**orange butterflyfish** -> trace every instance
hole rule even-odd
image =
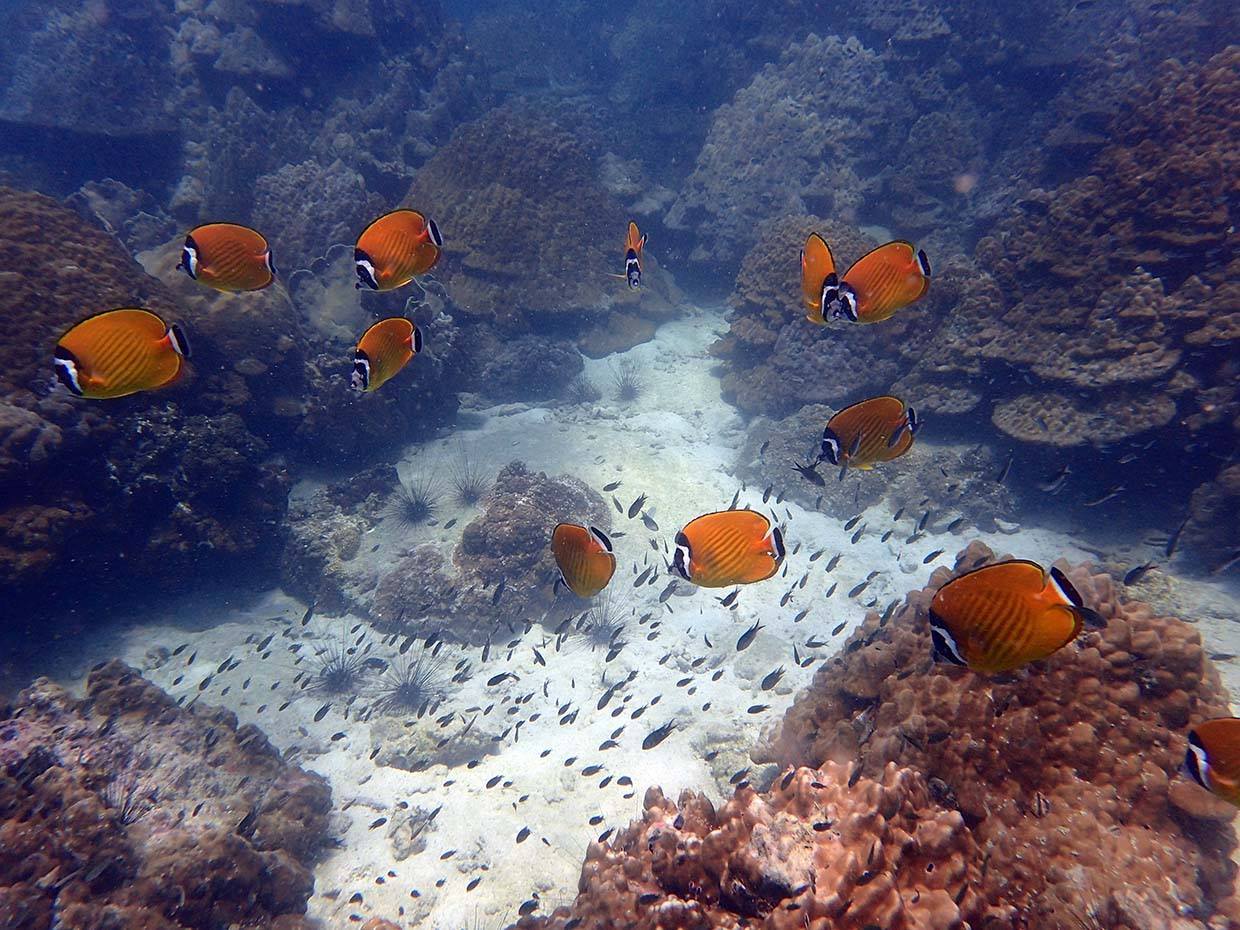
[[[894,240],[877,247],[858,259],[842,276],[838,275],[830,248],[818,233],[809,236],[801,253],[801,285],[803,305],[811,322],[821,325],[829,319],[846,319],[855,323],[875,323],[888,319],[897,311],[919,300],[928,290],[931,272],[927,254],[906,240]]]
[[[406,318],[396,317],[379,320],[367,330],[357,344],[351,378],[351,388],[360,392],[374,392],[400,371],[423,347],[422,334],[418,327]]]
[[[1086,624],[1097,627],[1105,623],[1095,611],[1085,607],[1082,598],[1060,569],[1052,567],[1049,573],[1034,561],[1012,560],[981,567],[959,576],[944,584],[936,593],[928,610],[935,658],[985,673],[1006,672],[1045,658],[1074,640]]]
[[[724,587],[760,581],[775,575],[786,554],[782,532],[765,516],[752,510],[729,510],[706,514],[691,521],[676,535],[673,567],[680,576],[701,587]]]
[[[843,409],[830,418],[824,430],[818,462],[826,461],[843,467],[845,471],[850,467],[868,470],[876,463],[893,460],[905,454],[912,447],[914,436],[922,425],[916,411],[897,397],[886,395],[861,401]]]
[[[57,378],[75,395],[90,398],[115,398],[164,387],[177,379],[189,354],[188,342],[179,326],[166,324],[157,314],[139,308],[117,308],[88,318],[78,323],[63,335],[55,347],[53,363]]]
[[[373,221],[360,235],[355,246],[354,259],[358,281],[355,287],[381,291],[392,290],[409,284],[416,276],[427,272],[438,262],[445,242],[436,223],[419,212],[411,209],[399,209],[388,213]]]
[[[228,223],[213,223],[196,227],[187,234],[177,268],[185,271],[188,276],[218,290],[232,292],[259,290],[270,285],[274,279],[276,271],[271,251],[266,239],[255,230],[245,226]]]
[[[602,531],[594,527],[570,523],[559,523],[553,530],[551,542],[552,552],[559,571],[556,588],[562,584],[580,598],[590,598],[597,594],[608,585],[616,569],[616,560],[610,540]]]
[[[643,252],[646,242],[646,236],[640,234],[636,223],[631,221],[628,227],[625,245],[625,278],[630,289],[636,289],[641,285]]]
[[[1236,806],[1240,806],[1240,718],[1222,717],[1207,720],[1190,729],[1184,765],[1184,770],[1191,778],[1216,795]]]

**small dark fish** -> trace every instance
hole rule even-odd
[[[623,506],[619,500],[613,495],[612,498],[613,503],[618,513],[623,514],[624,510]]]
[[[629,507],[627,513],[628,518],[632,519],[638,514],[645,505],[647,501],[647,495],[643,493],[636,498]]]
[[[622,481],[615,481],[608,484],[603,487],[603,491],[609,493],[614,491],[618,489],[621,485]]]
[[[647,529],[653,532],[657,532],[659,529],[657,522],[643,511],[641,518],[643,523]]]
[[[519,680],[517,674],[509,672],[505,672],[496,675],[489,679],[487,683],[487,687],[493,687],[510,678],[514,680]]]
[[[340,740],[346,737],[346,733],[343,731],[339,731],[331,735],[330,741],[335,742]]]
[[[677,582],[674,578],[663,590],[660,594],[658,599],[659,603],[665,603],[673,594],[677,587]]]
[[[761,458],[765,453],[769,447],[770,443],[770,439],[766,439],[761,445],[759,451],[759,457]]]
[[[944,550],[942,549],[937,549],[923,558],[923,564],[927,564],[939,558],[943,554]]]
[[[718,600],[722,607],[730,607],[736,600],[740,592],[740,588],[737,588],[729,594]]]
[[[1109,501],[1118,496],[1126,490],[1123,486],[1116,486],[1108,491],[1105,495],[1094,500],[1083,503],[1085,507],[1094,507],[1099,506]]]
[[[948,524],[947,531],[951,533],[954,533],[964,525],[966,521],[964,517],[960,517]]]
[[[838,553],[832,557],[825,567],[825,571],[829,573],[833,571],[837,566],[842,556],[842,553]]]
[[[845,531],[851,531],[862,518],[863,514],[858,514],[846,521],[843,527]]]
[[[836,590],[838,586],[838,582],[833,582],[829,589],[825,592],[824,598],[828,598],[832,597]]]
[[[764,504],[768,503],[772,494],[773,490],[773,485],[768,485],[763,492],[762,501]]]
[[[506,578],[502,578],[496,588],[492,596],[491,601],[492,607],[498,604],[506,588]]]
[[[735,510],[739,501],[739,496],[741,492],[738,488],[734,496],[727,510]]]
[[[1123,577],[1123,581],[1126,586],[1130,586],[1137,583],[1150,571],[1157,567],[1155,563],[1149,562],[1130,569]]]
[[[753,626],[747,629],[738,639],[736,645],[737,652],[744,650],[752,643],[758,632],[762,627],[760,622],[756,622]]]
[[[1039,489],[1044,492],[1052,494],[1056,494],[1061,490],[1071,473],[1070,468],[1066,463],[1059,471],[1049,477],[1043,482],[1038,485]]]
[[[525,825],[516,835],[515,842],[518,844],[523,843],[530,835],[530,829]]]
[[[840,623],[832,629],[831,634],[833,636],[838,636],[846,626],[846,621]]]
[[[850,538],[851,544],[856,544],[864,534],[866,528],[866,524],[862,524]]]
[[[320,708],[315,714],[313,719],[316,723],[322,720],[330,710],[331,704],[327,703]]]
[[[444,524],[443,529],[447,530],[453,528],[458,522],[457,518],[452,518]]]
[[[867,580],[860,583],[852,588],[848,593],[849,598],[855,598],[865,591],[868,586],[871,583]]]
[[[762,713],[769,709],[770,705],[760,704],[757,704],[747,707],[747,714],[754,715]]]
[[[1211,569],[1209,573],[1213,576],[1220,575],[1240,563],[1240,551],[1237,551],[1228,559]]]
[[[927,510],[920,519],[917,525],[916,533],[921,533],[925,528],[928,522],[930,515],[930,511]]]
[[[310,621],[314,614],[316,606],[316,602],[311,602],[304,613],[301,622],[301,626],[305,627]]]
[[[373,830],[378,828],[382,826],[387,823],[387,817],[379,817],[370,824],[368,828],[369,830]]]
[[[783,666],[779,667],[766,675],[762,680],[760,684],[762,690],[769,691],[778,685],[784,674],[785,670]]]
[[[1174,553],[1181,535],[1191,518],[1191,516],[1186,516],[1184,520],[1168,539],[1164,552],[1166,558],[1171,558]]]
[[[793,460],[792,466],[804,479],[819,487],[825,487],[825,480],[817,470],[818,463],[813,462],[802,464]]]
[[[645,738],[642,743],[642,750],[648,750],[653,749],[662,743],[676,729],[676,725],[674,721],[671,721],[650,732]]]

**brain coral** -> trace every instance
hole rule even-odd
[[[985,875],[970,887],[985,903],[982,926],[1059,927],[1201,926],[1184,918],[1215,913],[1240,921],[1240,907],[1232,896],[1232,809],[1178,775],[1190,723],[1227,712],[1228,699],[1193,627],[1178,619],[1156,616],[1145,604],[1123,601],[1111,577],[1074,566],[1067,573],[1089,604],[1099,610],[1107,623],[1045,661],[1003,677],[985,678],[965,669],[931,662],[926,609],[937,588],[955,573],[994,560],[994,554],[978,542],[959,553],[954,571],[938,569],[925,589],[911,593],[886,625],[872,611],[841,653],[823,666],[757,757],[785,765],[821,766],[828,760],[856,760],[864,776],[877,777],[895,763],[924,775],[938,801],[962,814],[986,864]]]

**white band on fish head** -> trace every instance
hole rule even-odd
[[[369,360],[365,352],[358,350],[355,355],[355,359],[350,381],[352,388],[359,392],[364,392],[368,389],[370,384],[371,368]]]
[[[686,580],[691,580],[690,573],[691,550],[687,537],[682,533],[677,533],[675,540],[675,548],[673,558],[673,568]]]
[[[821,459],[827,461],[833,465],[839,465],[841,457],[841,445],[838,438],[834,432],[828,427],[824,432],[821,445]]]
[[[54,352],[54,368],[57,378],[76,396],[82,396],[83,392],[80,385],[78,368],[76,359],[67,349],[57,346]]]
[[[930,616],[930,629],[932,637],[934,657],[961,666],[968,666],[960,652],[956,642],[947,629],[932,612]]]
[[[1185,755],[1184,770],[1194,781],[1206,788],[1210,788],[1209,780],[1210,768],[1206,751],[1199,738],[1195,732],[1190,732],[1188,748]]]
[[[181,254],[177,268],[184,271],[191,279],[197,279],[199,263],[198,250],[195,242],[192,236],[187,236]]]
[[[373,263],[369,255],[363,250],[355,249],[355,270],[359,280],[355,286],[359,288],[364,286],[372,290],[379,290]]]

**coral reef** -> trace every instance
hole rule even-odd
[[[142,305],[173,321],[186,318],[174,294],[127,256],[118,242],[68,209],[44,196],[0,190],[0,263],[5,268],[0,310],[11,323],[0,366],[0,576],[7,586],[32,586],[58,568],[71,571],[84,588],[115,571],[117,577],[142,577],[162,585],[178,585],[191,567],[200,573],[222,564],[264,564],[263,555],[278,536],[288,479],[267,446],[233,410],[248,398],[241,374],[192,367],[187,378],[165,391],[102,404],[75,399],[54,385],[49,363],[51,348],[62,333],[81,317],[112,307]],[[207,358],[212,354],[208,337],[200,345]]]
[[[642,816],[607,844],[590,843],[576,901],[544,918],[526,917],[517,923],[518,929],[623,926],[636,930],[761,927],[777,930],[811,927],[863,930],[868,927],[950,927],[981,914],[984,901],[970,888],[983,877],[983,860],[961,813],[941,805],[921,774],[891,764],[871,778],[851,779],[849,766],[826,762],[821,769],[792,769],[766,794],[745,786],[717,810],[704,795],[686,791],[675,804],[655,788],[647,789]]]
[[[730,300],[732,310],[728,332],[710,350],[728,362],[723,374],[723,396],[745,412],[780,417],[792,413],[804,404],[829,403],[842,406],[874,394],[887,392],[899,373],[909,367],[922,342],[952,304],[958,290],[956,274],[950,270],[937,277],[928,297],[878,326],[859,327],[841,323],[820,328],[807,322],[800,301],[800,271],[797,257],[808,233],[815,230],[827,239],[842,269],[878,243],[853,226],[805,215],[787,215],[771,220],[760,228],[758,240],[742,262]],[[918,397],[909,396],[910,402],[917,406]]]
[[[969,671],[931,662],[926,609],[937,588],[954,574],[996,559],[987,547],[975,542],[957,556],[955,571],[938,569],[925,589],[911,593],[886,625],[872,611],[841,653],[824,665],[755,758],[785,765],[821,765],[828,760],[856,760],[864,776],[877,777],[893,763],[924,775],[939,801],[963,814],[988,868],[970,887],[983,901],[985,918],[1049,930],[1073,919],[1100,921],[1099,926],[1175,925],[1185,911],[1204,916],[1216,911],[1240,921],[1228,852],[1236,846],[1227,806],[1176,774],[1185,750],[1185,731],[1192,722],[1227,712],[1228,700],[1213,666],[1205,659],[1198,631],[1179,619],[1155,616],[1146,604],[1123,601],[1111,576],[1069,566],[1068,577],[1107,623],[1040,664],[990,681]]]
[[[495,484],[485,499],[485,511],[466,526],[453,559],[461,577],[460,610],[477,617],[524,617],[546,609],[552,602],[552,585],[556,574],[548,543],[553,527],[560,522],[576,522],[597,526],[606,532],[611,526],[609,511],[600,495],[573,476],[548,477],[545,473],[529,471],[522,462],[512,462],[499,472]],[[474,631],[474,638],[482,638],[490,628]],[[496,587],[502,583],[504,587],[497,600]]]
[[[767,791],[743,786],[719,808],[691,791],[672,804],[657,788],[648,789],[641,817],[607,843],[590,843],[575,900],[546,916],[525,916],[517,928],[740,928],[872,928],[1019,927],[1027,929],[1240,926],[1240,901],[1234,895],[1232,807],[1177,774],[1191,723],[1226,712],[1227,697],[1193,627],[1121,597],[1111,576],[1068,565],[1067,574],[1107,624],[1033,667],[987,680],[965,669],[931,662],[926,609],[937,588],[955,573],[992,561],[995,553],[976,542],[958,554],[955,570],[938,569],[925,589],[912,592],[887,623],[871,611],[840,654],[827,662],[753,757],[755,762],[778,764],[782,773]]]
[[[331,797],[324,779],[284,763],[258,728],[238,725],[232,712],[204,706],[178,707],[170,697],[123,664],[114,661],[93,670],[80,701],[43,678],[33,684],[0,717],[0,924],[14,928],[158,928],[162,930],[277,927],[286,930],[310,927],[302,916],[314,882],[308,865],[326,836]]]
[[[643,288],[636,293],[606,274],[622,272],[624,231],[630,218],[598,181],[594,154],[583,141],[538,108],[515,106],[495,109],[482,118],[459,127],[448,142],[420,169],[403,202],[433,216],[448,239],[445,259],[435,272],[449,291],[455,313],[498,323],[500,333],[529,331],[539,319],[550,316],[565,334],[597,343],[596,329],[612,333],[609,341],[614,345],[618,331],[606,319],[616,309],[632,315],[664,317],[671,311],[667,287],[651,253],[645,254]],[[472,165],[472,171],[461,172],[462,164]],[[642,341],[639,328],[632,343]]]

